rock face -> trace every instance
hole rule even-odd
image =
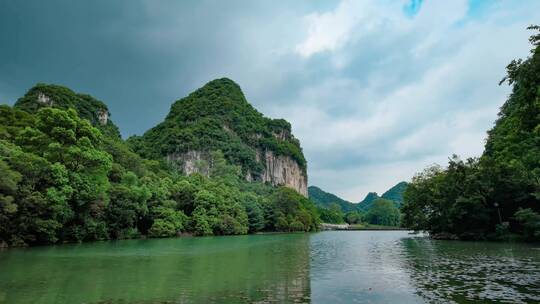
[[[41,92],[39,92],[38,95],[37,100],[38,102],[47,106],[52,106],[53,104],[53,102],[50,97],[49,97]]]
[[[192,151],[194,150],[183,153],[175,153],[167,155],[167,160],[169,163],[173,162],[177,164],[179,170],[188,175],[195,173],[200,173],[207,176],[209,174],[208,170],[198,164],[202,161],[208,161],[209,157],[209,154],[201,151]]]
[[[264,166],[261,174],[247,172],[245,179],[250,182],[255,181],[259,181],[264,183],[268,183],[274,186],[285,186],[294,189],[301,194],[308,197],[307,184],[307,176],[304,171],[295,160],[288,156],[279,155],[275,155],[273,151],[266,150],[266,151],[257,150],[257,162]],[[192,150],[185,153],[177,153],[169,154],[166,158],[168,162],[173,162],[177,165],[178,169],[188,175],[195,173],[199,173],[208,176],[209,170],[207,166],[201,164],[208,163],[210,158],[210,153],[201,151]]]
[[[108,121],[108,118],[109,114],[107,110],[103,109],[99,109],[97,113],[98,119],[100,124],[102,125],[106,125]]]
[[[265,168],[261,177],[263,182],[267,182],[275,186],[286,186],[294,189],[301,194],[307,197],[308,196],[307,189],[307,177],[296,161],[294,161],[291,157],[278,155],[277,156],[271,151],[266,150],[264,156]],[[252,178],[256,180],[258,178]]]

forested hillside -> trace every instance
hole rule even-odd
[[[67,88],[55,85],[39,84],[32,88],[11,107],[3,105],[0,109],[0,246],[14,246],[142,237],[166,237],[186,233],[198,235],[242,234],[260,231],[309,231],[318,229],[319,220],[314,204],[295,190],[282,187],[274,187],[258,182],[249,183],[245,178],[245,170],[229,160],[243,159],[249,162],[252,155],[242,156],[242,147],[224,138],[208,156],[207,173],[184,175],[157,153],[166,147],[157,139],[154,150],[149,146],[140,147],[144,157],[135,152],[122,140],[105,103],[87,95],[75,93]],[[206,132],[213,132],[214,123],[203,119],[191,135],[183,131],[166,133],[177,147],[208,144]],[[278,152],[296,159],[305,169],[305,163],[297,142],[289,136],[290,144],[276,143]],[[286,130],[291,128],[285,121],[270,121],[261,117],[260,121],[267,123],[261,132],[271,132],[273,127]],[[240,133],[246,122],[232,119],[226,123]],[[175,116],[175,124],[186,124],[198,118],[191,116]],[[229,94],[226,86],[212,94]],[[195,136],[197,140],[184,143],[185,136]],[[152,131],[155,138],[168,139]]]
[[[398,226],[400,221],[400,214],[399,209],[403,200],[403,194],[408,184],[405,182],[400,182],[388,190],[380,198],[376,192],[371,192],[366,195],[366,198],[359,203],[355,204],[345,200],[331,193],[325,191],[315,186],[308,187],[309,193],[309,198],[317,205],[322,222],[331,223],[368,224],[391,226]]]
[[[395,185],[385,192],[380,196],[375,192],[369,192],[366,196],[362,201],[358,203],[358,209],[364,211],[368,211],[372,207],[374,202],[378,199],[384,199],[392,202],[396,208],[400,208],[403,202],[403,195],[409,183],[402,181]]]
[[[222,151],[227,162],[239,166],[245,179],[267,182],[275,186],[282,185],[289,186],[307,197],[307,165],[299,141],[292,135],[290,123],[282,119],[272,119],[265,117],[248,103],[239,85],[227,78],[212,80],[186,97],[175,102],[164,121],[148,131],[142,137],[134,136],[128,140],[131,147],[143,157],[155,159],[167,158],[171,162],[175,162],[178,168],[188,174],[194,172],[206,174],[208,170],[207,165],[212,151]]]
[[[416,230],[427,230],[436,235],[443,235],[465,239],[509,239],[517,236],[531,240],[540,240],[540,35],[538,26],[530,26],[535,33],[530,39],[533,48],[529,57],[524,60],[514,60],[507,66],[507,75],[500,84],[507,83],[512,86],[512,92],[501,108],[494,126],[488,133],[484,152],[480,158],[462,160],[456,156],[452,157],[446,169],[436,166],[425,169],[415,177],[405,192],[405,203],[402,209],[404,216],[404,224]]]
[[[357,210],[357,205],[343,199],[331,193],[323,191],[323,190],[315,186],[309,186],[308,188],[309,198],[318,206],[324,208],[328,208],[331,204],[335,203],[340,207],[342,211],[347,212]]]

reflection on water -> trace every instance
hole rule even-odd
[[[283,235],[223,237],[122,241],[11,250],[0,253],[0,303],[209,303],[308,302],[310,293],[309,276],[309,234],[289,234]]]
[[[402,240],[402,244],[406,251],[405,259],[413,282],[419,294],[428,302],[438,303],[486,302],[515,303],[540,303],[540,249],[530,245],[480,242],[461,242],[435,241],[423,238],[408,238]]]
[[[310,234],[288,234],[122,241],[9,250],[0,252],[0,303],[267,303],[491,303],[540,303],[540,250],[534,246],[522,244],[480,243],[430,240],[411,236],[402,231],[363,231],[347,232],[341,231]]]
[[[403,259],[404,249],[401,245],[400,238],[408,236],[406,232],[348,231],[334,231],[312,235],[311,244],[312,248],[311,279],[312,299],[317,303],[415,303],[422,302],[421,298],[413,292]]]

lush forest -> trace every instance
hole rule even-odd
[[[130,144],[122,140],[117,128],[109,118],[110,113],[104,103],[88,95],[78,94],[65,87],[53,85],[37,84],[12,106],[0,105],[0,226],[0,246],[12,246],[144,237],[165,237],[183,234],[208,235],[243,234],[261,231],[312,231],[318,229],[319,217],[313,202],[291,189],[247,182],[240,166],[231,164],[230,158],[239,157],[249,162],[252,155],[244,156],[244,148],[224,138],[223,142],[213,143],[217,149],[211,153],[208,176],[197,174],[186,176],[177,171],[161,157],[157,157],[154,149],[170,149],[167,137],[184,150],[184,138],[198,138],[188,145],[205,145],[204,127],[211,133],[217,124],[234,126],[241,137],[244,124],[258,123],[263,135],[275,129],[290,130],[290,126],[285,120],[270,120],[260,117],[243,117],[242,108],[251,107],[247,102],[241,104],[236,116],[200,119],[192,130],[163,136],[152,130],[151,145],[143,144],[135,137]],[[305,161],[294,138],[288,137],[287,143],[278,142],[278,150],[297,159],[305,166]],[[164,123],[187,124],[196,118],[189,116],[175,104],[170,115],[175,121]],[[231,83],[221,80],[209,94],[221,94],[227,97]],[[256,144],[275,144],[261,141]],[[198,106],[209,109],[206,104]],[[219,122],[218,118],[229,119]]]
[[[403,201],[403,194],[409,183],[401,182],[386,191],[380,198],[376,192],[371,192],[359,203],[355,204],[341,198],[333,194],[314,186],[309,186],[309,197],[317,206],[321,221],[327,223],[340,224],[344,223],[355,224],[393,226],[399,226],[401,215],[399,209]]]
[[[529,38],[533,48],[529,57],[524,60],[514,60],[507,67],[507,75],[500,84],[507,83],[513,87],[511,93],[501,108],[494,126],[488,133],[484,152],[480,157],[463,160],[456,156],[451,156],[447,168],[436,166],[430,167],[415,176],[405,192],[405,202],[402,208],[403,224],[413,229],[430,231],[435,237],[469,239],[513,239],[540,240],[540,39],[540,26],[532,26],[528,28],[536,33]]]

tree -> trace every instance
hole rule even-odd
[[[318,212],[320,216],[321,221],[325,222],[326,223],[333,223],[337,224],[344,223],[344,215],[340,206],[336,203],[331,203],[333,204],[330,204],[329,208],[318,208]]]
[[[381,225],[388,226],[399,226],[400,215],[399,210],[395,207],[393,202],[388,200],[379,198],[374,201],[373,205],[366,214],[365,217],[366,221],[371,224]]]

